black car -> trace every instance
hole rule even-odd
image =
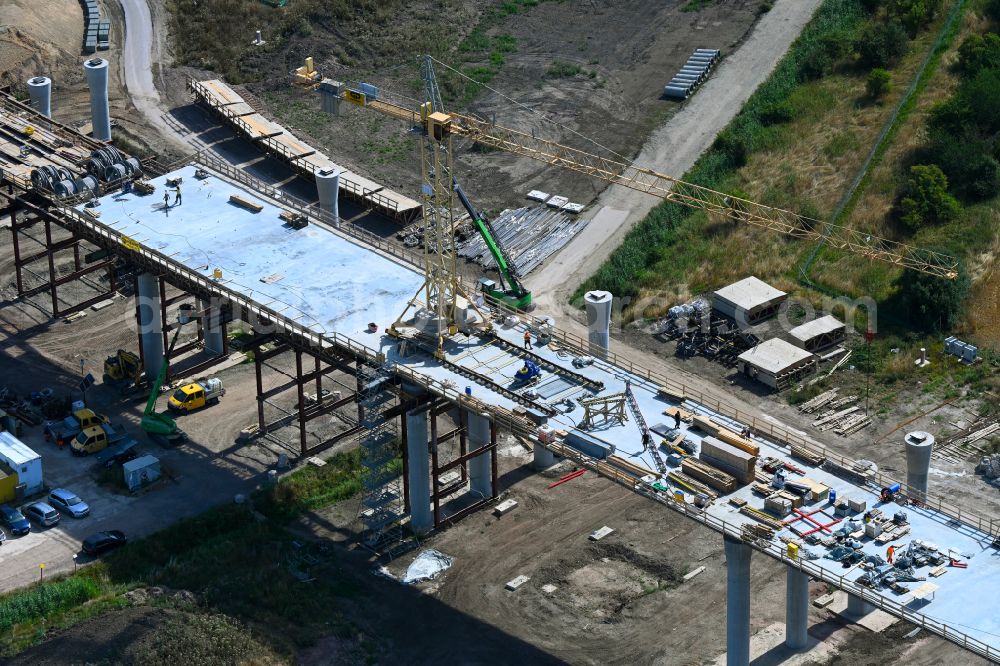
[[[18,536],[28,534],[30,530],[30,524],[21,512],[5,504],[0,506],[0,520],[12,535]]]
[[[95,556],[103,554],[122,546],[127,543],[126,535],[121,530],[109,530],[96,533],[86,538],[82,544],[82,549],[86,554]]]

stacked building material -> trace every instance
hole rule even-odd
[[[721,56],[721,52],[716,49],[696,49],[693,54],[664,89],[664,96],[675,99],[687,99],[694,91],[708,76]]]
[[[577,220],[563,212],[540,207],[506,210],[491,222],[500,243],[516,265],[520,275],[526,275],[536,268],[546,259],[566,244],[588,224],[586,220]],[[495,263],[482,237],[470,230],[466,239],[458,242],[458,254],[487,268],[493,267]]]
[[[682,469],[685,474],[716,489],[726,493],[734,492],[737,488],[736,479],[731,475],[713,466],[694,458],[685,458],[682,462]]]
[[[731,475],[744,484],[752,483],[755,479],[755,469],[757,457],[741,449],[710,436],[702,439],[699,458],[704,462]]]
[[[89,54],[101,50],[109,50],[110,20],[101,18],[97,0],[81,0],[86,26],[84,45],[84,52]]]

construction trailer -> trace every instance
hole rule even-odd
[[[751,276],[722,288],[713,293],[713,309],[718,312],[739,322],[751,325],[765,320],[775,315],[787,298],[787,294],[755,277]]]
[[[18,439],[8,432],[0,432],[0,461],[7,465],[17,477],[17,497],[20,498],[32,495],[41,491],[43,487],[42,472],[42,461],[41,456]]]
[[[779,338],[775,338],[766,341],[738,356],[738,368],[741,373],[776,390],[782,390],[802,377],[815,372],[818,365],[818,356]]]
[[[796,327],[789,331],[788,338],[791,343],[804,350],[811,352],[818,352],[845,343],[847,328],[845,324],[832,315],[827,315]]]

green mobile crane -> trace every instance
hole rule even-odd
[[[480,280],[481,289],[493,298],[513,308],[528,311],[532,304],[532,294],[518,280],[518,270],[500,243],[488,217],[475,209],[457,181],[453,179],[452,183],[454,191],[471,218],[475,227],[484,240],[497,265],[501,287],[497,289],[494,281],[484,278]]]
[[[166,377],[169,366],[169,359],[179,336],[182,326],[177,326],[173,335],[167,351],[164,355],[160,371],[151,388],[149,396],[140,424],[141,428],[152,440],[165,447],[175,446],[187,439],[187,435],[178,426],[175,420],[166,414],[156,413],[155,408],[161,387]],[[178,320],[180,324],[186,323],[191,305],[182,304]]]

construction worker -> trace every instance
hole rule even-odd
[[[181,187],[179,181],[176,186],[175,193],[175,205],[180,205],[182,201],[181,191]]]
[[[642,443],[644,450],[648,450],[652,447],[653,443],[653,439],[648,430],[644,430],[642,437]]]
[[[674,415],[675,423],[675,429],[680,429],[681,425],[681,417],[680,410],[681,409],[677,408]]]
[[[531,350],[532,348],[531,341],[531,337],[530,330],[526,330],[523,337],[524,343],[524,349]]]
[[[886,556],[888,564],[892,564],[895,550],[895,547],[892,545],[890,545],[887,550]]]
[[[169,206],[169,193],[166,191],[164,191],[163,199],[164,207],[165,209],[170,207]]]

